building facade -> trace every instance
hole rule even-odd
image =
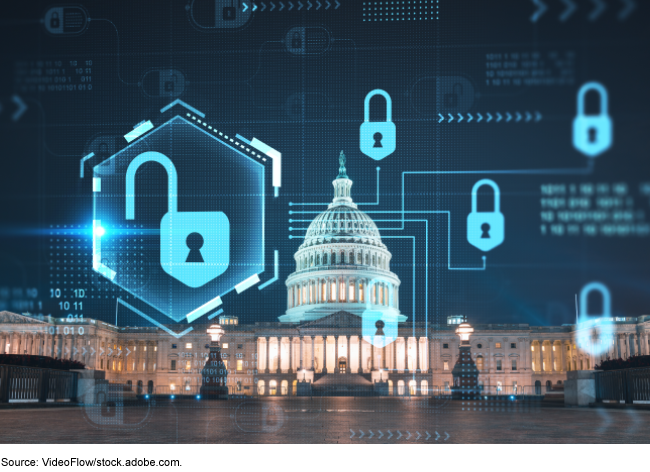
[[[345,158],[341,152],[339,174],[334,181],[334,199],[327,209],[312,220],[303,243],[295,254],[296,271],[287,278],[287,310],[277,321],[240,325],[237,317],[223,315],[218,319],[225,332],[221,340],[222,357],[228,371],[228,387],[231,394],[250,395],[295,395],[313,392],[335,395],[377,393],[388,395],[422,395],[450,392],[453,368],[459,355],[459,340],[454,331],[460,318],[451,316],[445,325],[409,321],[399,310],[399,278],[390,269],[391,256],[371,218],[356,207],[351,196],[352,183],[345,170]],[[208,324],[193,323],[193,330],[179,338],[169,334],[185,330],[187,325],[168,325],[167,330],[153,327],[119,327],[89,318],[40,318],[0,311],[0,353],[44,355],[81,361],[90,369],[104,370],[109,381],[131,384],[138,393],[165,394],[199,394],[201,383],[201,372],[209,352]],[[542,328],[525,324],[476,324],[470,340],[471,355],[479,372],[478,383],[487,392],[538,393],[564,381],[568,370],[591,370],[601,359],[650,354],[650,316],[600,319],[613,327],[613,336],[603,339],[596,323]],[[364,337],[364,315],[369,312],[395,328],[389,340],[378,348]]]

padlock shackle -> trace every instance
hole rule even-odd
[[[370,100],[376,95],[380,95],[384,97],[386,101],[386,122],[392,122],[392,100],[389,94],[385,91],[381,89],[375,89],[368,93],[365,98],[364,105],[364,121],[369,123],[370,119]]]
[[[608,288],[602,282],[590,282],[581,289],[580,296],[580,306],[579,308],[580,318],[590,316],[587,309],[588,305],[588,296],[592,291],[596,291],[600,293],[602,297],[602,314],[599,316],[611,316],[611,296]]]
[[[486,185],[490,186],[493,190],[494,194],[494,212],[496,213],[500,212],[500,190],[497,184],[493,181],[489,179],[481,179],[475,183],[472,189],[471,203],[472,209],[472,213],[477,213],[477,197],[478,191],[481,186]]]
[[[168,157],[158,152],[152,151],[147,151],[137,156],[130,164],[127,170],[126,179],[126,220],[133,220],[135,217],[135,178],[137,171],[141,165],[147,162],[156,162],[162,165],[166,171],[168,179],[168,212],[173,213],[177,212],[177,173],[174,165]]]
[[[587,92],[594,91],[599,94],[600,104],[600,111],[599,115],[608,115],[608,93],[605,87],[601,84],[597,82],[587,82],[579,90],[577,97],[577,114],[582,117],[585,113],[585,97]]]

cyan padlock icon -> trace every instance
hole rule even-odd
[[[579,322],[584,322],[595,316],[598,317],[611,317],[611,296],[608,288],[602,282],[590,282],[583,287],[580,293]],[[602,299],[602,313],[594,315],[589,313],[588,304],[588,296],[592,291],[600,292]]]
[[[368,156],[376,160],[381,160],[394,152],[396,147],[396,127],[392,120],[392,101],[390,96],[386,91],[379,89],[375,89],[367,94],[364,104],[364,122],[360,128],[360,150]],[[382,95],[386,101],[386,122],[370,122],[370,99],[376,95]]]
[[[225,272],[229,265],[229,252],[230,227],[229,220],[223,212],[177,212],[177,174],[174,164],[163,154],[153,151],[148,151],[137,156],[128,166],[126,180],[126,220],[132,220],[135,216],[135,176],[138,169],[142,164],[152,161],[160,164],[166,169],[168,180],[168,212],[162,217],[160,228],[160,263],[165,272],[182,283],[192,288],[201,287]]]
[[[590,157],[596,157],[611,147],[613,140],[613,124],[608,112],[608,94],[606,89],[602,84],[595,82],[588,82],[581,87],[578,93],[577,100],[577,115],[573,122],[573,142],[574,146],[577,150]],[[600,105],[600,113],[596,115],[585,115],[585,98],[588,91],[594,91],[599,95]]]
[[[472,189],[472,193],[471,202],[472,210],[467,219],[467,238],[469,243],[481,250],[486,252],[492,250],[504,241],[505,229],[504,215],[500,211],[500,190],[497,184],[493,181],[489,179],[482,179],[475,183]],[[493,189],[494,195],[494,208],[492,212],[478,212],[477,205],[477,196],[479,188],[484,185],[488,185]]]

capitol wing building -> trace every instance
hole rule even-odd
[[[399,278],[390,269],[391,256],[373,220],[359,209],[351,197],[352,182],[347,175],[344,156],[341,152],[339,173],[334,182],[334,199],[327,209],[314,219],[295,255],[296,269],[287,279],[287,309],[277,322],[257,322],[249,325],[239,324],[239,317],[222,315],[219,320],[225,332],[221,340],[222,355],[228,371],[228,392],[237,395],[397,395],[414,396],[449,393],[453,383],[452,370],[458,358],[460,341],[454,331],[463,317],[449,316],[445,325],[408,320],[399,310]],[[0,312],[0,353],[45,355],[82,361],[88,368],[105,371],[107,380],[130,385],[139,393],[170,395],[196,395],[200,391],[202,370],[209,351],[208,325],[193,324],[194,330],[178,339],[159,328],[118,327],[93,319],[71,320],[49,317],[43,319],[6,311]],[[614,333],[612,345],[603,346],[598,357],[577,347],[577,338],[600,342],[593,328],[572,325],[537,327],[526,324],[475,324],[470,341],[472,358],[478,370],[478,383],[487,393],[542,393],[565,381],[567,370],[590,370],[605,357],[615,358],[650,353],[650,316],[612,318]],[[386,334],[386,343],[369,343],[364,322],[371,315],[374,335]],[[178,333],[188,326],[168,326]]]

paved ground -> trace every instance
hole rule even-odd
[[[650,443],[650,411],[543,407],[537,405],[505,402],[442,402],[431,406],[424,401],[411,401],[392,398],[305,398],[288,400],[276,399],[212,401],[160,401],[111,411],[97,407],[81,407],[13,410],[0,410],[0,443],[320,443],[582,443]]]

